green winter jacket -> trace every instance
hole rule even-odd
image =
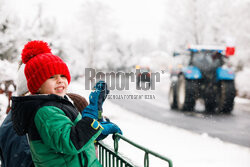
[[[14,129],[19,133],[28,133],[32,157],[35,166],[40,167],[86,167],[84,166],[93,167],[97,167],[101,166],[96,157],[94,144],[94,140],[98,137],[102,130],[97,121],[87,117],[83,118],[68,100],[55,95],[32,95],[34,96],[16,97],[12,98],[13,116]],[[33,107],[33,113],[31,110]]]

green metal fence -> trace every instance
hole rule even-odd
[[[135,166],[130,160],[118,153],[118,147],[119,139],[121,139],[124,141],[137,148],[144,152],[144,167],[149,167],[149,155],[155,156],[156,157],[166,162],[166,165],[167,163],[169,167],[172,167],[173,165],[171,160],[165,157],[146,148],[140,145],[135,143],[123,136],[119,134],[115,134],[114,147],[114,149],[112,149],[108,146],[106,145],[102,142],[97,142],[98,150],[98,158],[103,167],[133,167]]]

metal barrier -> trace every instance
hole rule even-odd
[[[100,163],[101,163],[103,167],[134,167],[131,162],[124,157],[119,154],[116,153],[110,148],[102,142],[98,142],[97,144],[98,148],[98,158]]]
[[[172,161],[169,159],[161,155],[143,147],[135,143],[123,136],[119,134],[115,134],[114,146],[114,150],[110,148],[108,146],[101,142],[97,142],[98,150],[99,153],[98,158],[103,167],[134,167],[133,163],[128,159],[118,153],[118,145],[119,139],[121,139],[126,142],[135,147],[139,149],[145,153],[144,156],[144,167],[149,167],[149,156],[150,154],[166,162],[167,162],[169,167],[173,167]]]

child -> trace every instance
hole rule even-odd
[[[76,167],[91,166],[96,167],[101,166],[95,155],[94,140],[104,131],[105,135],[113,133],[121,133],[120,129],[115,124],[111,123],[107,126],[102,127],[98,121],[98,110],[95,109],[95,106],[99,105],[99,98],[97,97],[96,101],[92,101],[90,105],[93,110],[87,110],[85,115],[85,110],[81,113],[86,116],[79,114],[75,107],[68,99],[66,95],[68,85],[71,79],[69,71],[67,66],[59,57],[52,54],[50,49],[46,43],[42,41],[31,41],[26,44],[22,52],[22,60],[25,65],[25,74],[29,91],[33,95],[22,97],[12,97],[13,126],[19,136],[28,133],[31,152],[33,163],[38,167],[54,167],[58,166],[63,167]],[[103,91],[98,89],[95,92]]]

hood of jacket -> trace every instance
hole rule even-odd
[[[12,116],[13,126],[18,135],[24,135],[29,132],[28,131],[30,126],[34,126],[34,118],[37,111],[41,106],[47,102],[52,101],[56,101],[67,100],[63,98],[63,97],[52,94],[48,95],[40,95],[20,96],[12,96]]]

